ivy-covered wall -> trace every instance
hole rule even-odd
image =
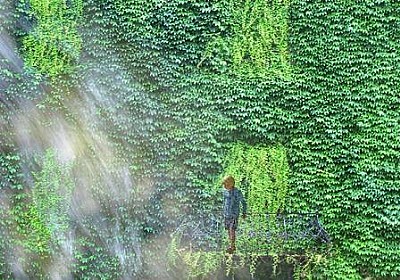
[[[180,277],[179,271],[165,270],[165,249],[170,242],[169,234],[184,215],[195,220],[214,210],[219,195],[214,193],[232,144],[245,143],[251,147],[282,147],[290,163],[284,209],[292,211],[317,211],[332,240],[332,250],[308,272],[316,279],[396,279],[400,277],[399,134],[400,75],[399,53],[400,2],[394,0],[334,1],[273,0],[269,1],[228,0],[208,1],[175,0],[169,1],[120,0],[94,1],[32,0],[0,1],[1,39],[5,47],[0,49],[0,105],[1,231],[3,237],[0,243],[0,278],[8,279],[21,277],[46,278],[67,276],[85,279],[102,277],[106,279],[145,277],[152,279],[172,279]],[[53,190],[52,200],[41,195]],[[60,187],[60,181],[68,182],[69,188]],[[65,227],[70,234],[60,238]],[[64,270],[57,271],[64,260]],[[65,218],[62,223],[53,217]]]
[[[297,199],[297,205],[311,207],[322,212],[327,229],[332,236],[348,266],[356,269],[359,275],[371,275],[383,277],[396,277],[399,273],[399,207],[396,203],[399,197],[398,163],[400,142],[398,109],[399,103],[399,57],[396,51],[399,47],[398,33],[400,4],[395,1],[337,1],[330,3],[317,1],[310,5],[296,0],[292,3],[290,43],[294,67],[300,71],[294,88],[295,92],[290,98],[295,103],[293,108],[298,115],[297,125],[292,129],[292,157],[293,184],[297,190],[292,196]]]

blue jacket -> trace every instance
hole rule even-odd
[[[224,217],[227,218],[236,218],[239,216],[240,212],[240,204],[242,204],[242,213],[245,214],[247,213],[247,204],[244,198],[242,193],[239,189],[233,188],[233,189],[229,191],[225,189],[224,190],[223,194],[224,200]]]

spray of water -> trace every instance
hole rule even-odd
[[[100,129],[98,117],[93,114],[98,103],[94,98],[86,97],[81,99],[80,106],[76,106],[74,100],[65,100],[63,106],[73,115],[80,117],[74,122],[68,121],[62,112],[53,112],[41,109],[31,103],[20,104],[20,110],[25,113],[15,115],[12,121],[15,135],[15,141],[20,150],[29,159],[33,159],[39,155],[44,155],[49,149],[54,150],[57,157],[58,164],[63,165],[72,164],[74,167],[71,174],[74,179],[74,189],[71,196],[67,201],[70,206],[69,218],[74,226],[63,232],[58,230],[55,237],[59,245],[59,250],[52,256],[48,271],[52,279],[62,279],[71,278],[73,251],[75,244],[75,231],[79,229],[89,236],[95,234],[100,237],[99,243],[108,250],[111,255],[117,256],[125,278],[130,280],[133,275],[130,271],[136,272],[140,270],[141,254],[139,243],[124,244],[125,241],[138,241],[137,229],[133,228],[126,234],[126,225],[122,228],[121,224],[125,222],[118,209],[125,207],[136,198],[133,197],[133,184],[128,164],[116,161],[116,152],[112,144],[107,138],[106,133]],[[92,93],[94,97],[100,99],[103,92],[91,84]],[[110,223],[104,208],[109,208],[114,219],[112,223]],[[30,188],[35,189],[35,182]],[[46,213],[49,217],[53,213]],[[24,270],[18,267],[19,272]],[[92,222],[86,222],[89,218]]]
[[[66,203],[70,206],[68,212],[69,226],[66,230],[56,229],[52,235],[52,241],[57,244],[57,250],[53,251],[46,269],[51,279],[72,279],[74,266],[74,250],[80,247],[76,235],[92,237],[96,236],[97,242],[102,248],[106,248],[107,254],[117,257],[120,269],[121,279],[135,279],[136,275],[143,269],[143,251],[138,228],[134,221],[141,219],[132,214],[124,212],[133,207],[144,207],[154,190],[154,184],[150,179],[141,181],[140,185],[135,184],[130,169],[129,163],[119,161],[115,147],[108,137],[104,127],[96,112],[104,106],[110,107],[118,101],[108,97],[104,89],[92,80],[88,80],[83,86],[86,90],[75,92],[72,98],[64,99],[62,105],[70,115],[78,117],[71,121],[62,111],[39,108],[37,103],[23,101],[19,103],[16,112],[11,119],[11,125],[15,139],[15,144],[27,160],[23,169],[29,178],[34,171],[39,172],[43,166],[43,158],[47,151],[52,150],[56,156],[57,162],[60,166],[73,165],[70,175],[74,183],[73,191],[69,197],[63,196]],[[28,259],[21,248],[14,247],[14,251],[9,258],[15,278],[22,279],[27,277],[27,264],[19,261]],[[48,208],[46,215],[51,226],[57,226],[57,219],[50,220],[53,214]],[[37,187],[37,180],[31,179],[29,189],[33,192]],[[119,118],[128,117],[119,112]],[[64,186],[58,192],[65,192]],[[52,94],[48,91],[45,95]],[[31,170],[36,165],[36,170]]]
[[[44,267],[44,274],[53,279],[73,279],[77,264],[75,252],[84,251],[87,244],[80,243],[78,236],[94,240],[103,253],[117,260],[120,279],[140,279],[140,274],[144,269],[148,275],[156,274],[167,280],[165,251],[169,242],[168,234],[164,234],[145,244],[141,241],[140,222],[144,218],[135,213],[134,209],[143,209],[148,205],[156,184],[153,178],[136,178],[132,172],[132,162],[122,158],[108,132],[109,128],[100,115],[99,111],[107,111],[115,122],[132,118],[126,103],[134,103],[139,107],[148,102],[146,94],[139,87],[132,91],[135,80],[118,65],[109,65],[104,62],[85,61],[88,67],[80,73],[81,77],[80,82],[68,93],[58,90],[57,94],[63,95],[55,109],[43,100],[54,98],[54,90],[43,84],[38,87],[42,92],[37,94],[44,99],[32,101],[11,98],[5,94],[9,87],[21,82],[30,83],[22,77],[19,81],[6,78],[6,73],[23,73],[23,61],[18,54],[16,42],[7,30],[2,28],[0,32],[0,101],[5,111],[10,110],[7,115],[11,118],[1,118],[0,129],[13,137],[13,145],[23,157],[24,191],[36,203],[43,221],[51,229],[50,234],[52,249]],[[53,189],[49,188],[47,196],[39,192],[40,173],[45,170],[46,156],[50,151],[54,154],[56,167],[67,168],[72,187],[70,191],[64,183],[53,183]],[[15,279],[29,279],[28,267],[30,258],[23,247],[15,242],[5,256]],[[11,194],[0,193],[1,215],[8,213],[12,206],[10,200]],[[39,206],[38,198],[45,198],[53,196],[59,198],[57,211],[50,207]],[[170,198],[162,206],[164,213],[173,213],[179,202]],[[112,84],[118,87],[118,94],[110,95],[110,85],[105,85],[102,77],[113,78]],[[133,122],[126,130],[140,132],[139,122]],[[16,229],[14,224],[5,235],[15,240],[19,237],[11,237],[11,231]],[[3,5],[0,18],[5,19],[6,10]],[[154,122],[152,116],[143,115],[148,122]],[[59,214],[66,215],[67,223],[64,223]],[[0,0],[0,5],[6,4],[6,0]]]

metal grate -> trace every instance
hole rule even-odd
[[[251,246],[259,248],[266,247],[268,244],[277,243],[282,243],[289,244],[290,242],[300,244],[299,246],[318,246],[318,244],[323,244],[330,243],[330,239],[329,235],[323,227],[319,219],[318,213],[267,213],[263,214],[249,214],[245,220],[239,220],[239,225],[237,231],[237,238],[239,242],[241,237],[245,236],[250,240],[257,241]],[[180,245],[184,247],[189,247],[192,249],[204,250],[208,251],[221,249],[226,235],[224,228],[222,213],[214,213],[205,217],[184,217],[174,232],[180,236]]]

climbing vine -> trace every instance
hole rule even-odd
[[[31,196],[18,194],[14,198],[14,206],[11,211],[16,218],[16,230],[21,239],[14,240],[18,245],[22,246],[24,253],[31,257],[23,260],[22,264],[34,275],[38,277],[45,277],[46,273],[41,265],[44,262],[50,262],[52,254],[58,251],[66,240],[67,232],[69,231],[70,223],[69,215],[71,194],[74,187],[74,183],[71,176],[71,168],[67,165],[60,164],[56,158],[56,154],[54,150],[48,150],[41,162],[42,167],[39,173],[34,174],[35,182]]]
[[[283,146],[269,147],[255,147],[242,143],[237,143],[232,145],[231,149],[225,159],[225,166],[223,176],[230,174],[235,178],[238,188],[243,189],[244,194],[248,201],[250,214],[259,215],[269,212],[274,213],[282,212],[285,208],[285,201],[288,188],[289,166],[287,161],[286,150]]]
[[[83,5],[81,0],[68,1],[62,0],[52,0],[48,1],[36,0],[26,0],[30,9],[26,11],[28,17],[32,18],[36,24],[30,32],[23,38],[22,43],[23,54],[26,65],[35,69],[40,73],[47,76],[52,77],[62,74],[67,74],[72,72],[79,58],[82,46],[82,39],[78,32],[78,27],[79,21],[82,15]],[[26,3],[21,2],[21,6]]]
[[[285,0],[264,1],[260,0],[252,1],[248,0],[238,1],[229,1],[222,1],[216,4],[219,9],[228,15],[227,24],[219,35],[215,39],[208,43],[205,56],[199,64],[199,66],[206,60],[216,71],[227,72],[230,68],[232,73],[249,77],[255,77],[259,76],[268,77],[282,77],[289,78],[291,71],[289,60],[288,35],[289,1]]]
[[[32,191],[33,204],[34,210],[37,214],[38,220],[42,221],[51,235],[53,239],[62,238],[63,234],[68,230],[70,222],[69,221],[70,200],[75,186],[74,181],[71,175],[71,166],[68,164],[60,164],[57,160],[55,151],[51,150],[47,150],[43,163],[42,170],[38,173],[34,174],[36,181]]]

